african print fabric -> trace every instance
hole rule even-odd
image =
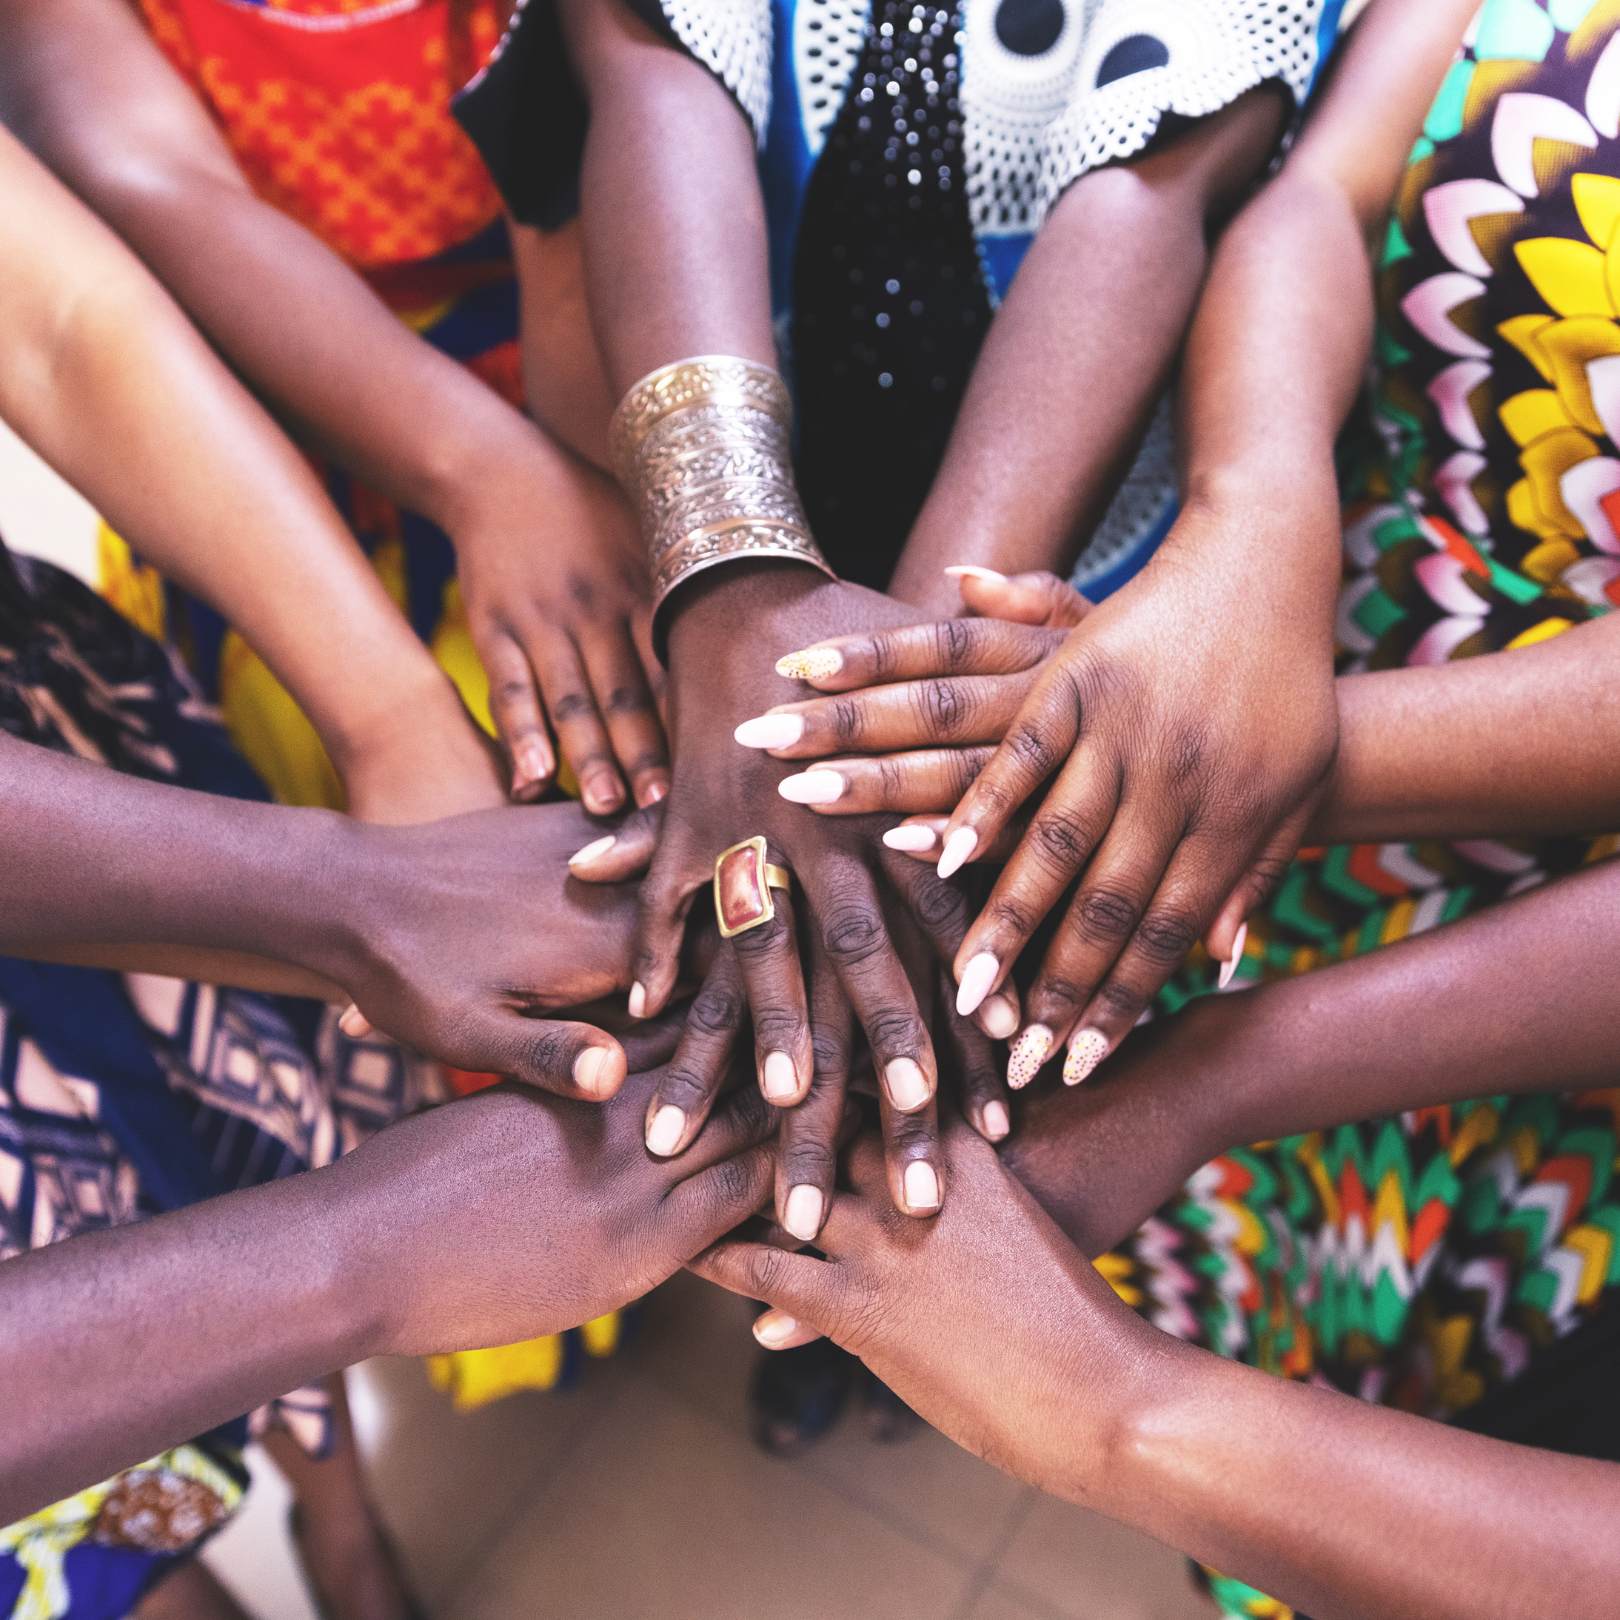
[[[715,74],[749,120],[759,139],[780,349],[798,404],[798,482],[820,545],[842,577],[883,588],[935,476],[983,340],[1029,246],[1053,204],[1083,174],[1142,154],[1158,136],[1213,114],[1262,85],[1279,85],[1295,109],[1303,104],[1336,39],[1342,0],[626,0],[642,18]],[[541,38],[555,52],[554,0],[525,0],[499,60],[457,102],[519,218],[573,184],[577,144],[519,138],[522,99],[564,96],[567,86],[542,76]],[[1081,556],[1075,582],[1097,598],[1131,578],[1169,528],[1176,509],[1170,410],[1157,412],[1139,456]]]
[[[334,1011],[309,1003],[157,978],[0,959],[0,1259],[331,1162],[383,1125],[441,1096],[437,1070],[384,1041],[351,1042],[337,1029]],[[15,558],[0,545],[0,728],[24,740],[147,779],[245,798],[264,796],[190,678],[167,653],[76,580],[47,564]],[[0,1611],[18,1620],[116,1620],[169,1564],[188,1555],[235,1511],[247,1483],[238,1454],[249,1433],[276,1422],[316,1454],[329,1440],[326,1396],[313,1387],[0,1531]]]
[[[1529,645],[1606,611],[1620,599],[1620,257],[1620,2],[1611,0],[1488,0],[1479,13],[1413,152],[1378,269],[1381,320],[1370,422],[1347,523],[1339,631],[1345,670],[1420,665]],[[1570,1334],[1620,1287],[1620,1088],[1582,1096],[1484,1099],[1229,1153],[1208,1166],[1104,1268],[1124,1296],[1166,1329],[1266,1369],[1430,1416],[1460,1415],[1536,1367],[1538,1353]],[[1305,853],[1251,932],[1241,980],[1302,972],[1438,925],[1620,849],[1606,839],[1342,847]],[[1287,1610],[1238,1583],[1216,1579],[1215,1592],[1230,1615],[1285,1615]],[[1201,986],[1189,976],[1165,998],[1172,1007]]]

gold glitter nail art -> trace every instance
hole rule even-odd
[[[1063,1069],[1064,1085],[1073,1086],[1082,1082],[1093,1072],[1110,1050],[1109,1040],[1102,1032],[1094,1029],[1083,1029],[1071,1041]]]
[[[1015,1090],[1024,1088],[1035,1078],[1050,1052],[1054,1039],[1052,1031],[1044,1025],[1034,1024],[1025,1028],[1010,1048],[1007,1077],[1009,1087]]]
[[[775,669],[778,674],[789,679],[810,680],[823,679],[840,672],[843,662],[840,652],[832,648],[810,648],[786,655],[776,662]]]

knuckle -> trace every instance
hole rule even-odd
[[[822,922],[822,942],[829,956],[837,966],[848,968],[866,963],[885,950],[887,942],[881,917],[874,907],[863,903],[845,900],[836,902],[829,908]]]
[[[963,891],[954,884],[929,875],[918,886],[913,899],[913,907],[919,919],[927,928],[936,933],[965,931],[967,920],[967,902]]]
[[[666,1070],[659,1084],[658,1097],[661,1103],[673,1104],[689,1116],[705,1107],[712,1096],[714,1085],[710,1078],[678,1061]]]
[[[1136,925],[1138,914],[1137,902],[1121,891],[1105,888],[1095,888],[1083,892],[1077,902],[1075,914],[1080,931],[1087,936],[1113,941],[1125,939]]]
[[[739,1025],[741,1014],[741,999],[730,987],[712,986],[704,988],[693,1002],[688,1015],[688,1027],[703,1036],[712,1038],[731,1034]]]
[[[922,1050],[925,1044],[923,1027],[918,1016],[908,1009],[896,1007],[877,1011],[867,1021],[867,1031],[874,1050],[880,1056],[911,1056]]]
[[[523,1055],[529,1073],[547,1078],[569,1078],[575,1045],[574,1038],[556,1025],[541,1023],[525,1035]]]
[[[924,1116],[897,1116],[890,1128],[889,1139],[891,1150],[906,1163],[915,1158],[928,1156],[936,1143],[937,1131],[933,1123]]]
[[[1077,814],[1064,808],[1045,808],[1032,822],[1029,830],[1031,847],[1057,868],[1069,872],[1076,870],[1088,856],[1093,842],[1089,829]]]
[[[836,1035],[827,1031],[817,1030],[812,1037],[812,1048],[817,1087],[822,1082],[847,1073],[850,1061],[850,1046],[846,1037],[840,1034]]]
[[[866,729],[861,703],[854,697],[844,697],[830,700],[828,713],[831,726],[835,738],[841,745],[854,745],[860,741]]]
[[[934,625],[935,652],[940,667],[951,672],[960,671],[968,662],[972,653],[974,634],[969,627],[971,621],[960,619],[948,619]]]
[[[778,1008],[755,1010],[753,1022],[757,1047],[762,1050],[789,1050],[798,1043],[803,1029],[803,1021],[792,1012]]]
[[[901,761],[894,756],[882,756],[875,762],[883,803],[889,806],[900,802],[906,786],[906,770]]]
[[[961,684],[951,679],[930,679],[918,682],[911,698],[919,719],[926,730],[937,739],[945,739],[957,733],[966,721],[970,706]]]
[[[869,644],[869,657],[873,679],[877,682],[887,682],[897,666],[897,652],[892,637],[886,633],[872,635]]]
[[[994,931],[999,935],[1003,933],[1026,937],[1034,932],[1038,920],[1024,904],[1008,895],[993,900],[986,909],[986,914]]]
[[[1043,728],[1034,721],[1025,720],[1018,723],[1006,740],[1005,746],[1012,758],[1022,770],[1042,778],[1050,774],[1056,763],[1055,752],[1047,739]]]
[[[1122,1023],[1134,1023],[1146,1004],[1146,999],[1140,991],[1116,977],[1110,977],[1096,992],[1096,1000],[1112,1019]]]
[[[783,1251],[765,1246],[750,1249],[745,1267],[750,1288],[759,1297],[769,1301],[783,1286],[788,1256]]]
[[[755,963],[762,957],[776,954],[787,942],[787,922],[779,911],[771,920],[734,936],[731,941],[739,957]]]
[[[960,801],[974,784],[992,755],[990,750],[981,748],[956,750],[949,753],[947,769],[950,786],[950,796],[953,801]]]
[[[585,717],[592,712],[592,705],[588,696],[577,690],[569,690],[551,699],[549,704],[553,718],[557,723],[562,724]]]
[[[650,700],[644,688],[631,685],[615,686],[607,695],[604,702],[605,712],[611,715],[637,714],[646,711],[650,705]]]
[[[827,1186],[832,1183],[835,1173],[835,1160],[832,1150],[824,1144],[812,1142],[799,1142],[783,1148],[780,1155],[785,1183],[790,1186],[805,1184]]]
[[[1209,751],[1210,736],[1208,727],[1200,722],[1181,727],[1171,739],[1166,764],[1169,781],[1175,787],[1189,786],[1203,775]]]
[[[1089,997],[1089,987],[1061,974],[1054,973],[1042,976],[1031,992],[1031,1004],[1049,1008],[1056,1007],[1072,1010],[1081,1007]]]
[[[755,1183],[753,1166],[747,1156],[739,1156],[721,1161],[709,1170],[707,1184],[712,1201],[719,1208],[728,1209],[753,1202]]]
[[[1145,957],[1158,964],[1173,966],[1185,958],[1198,938],[1199,930],[1193,919],[1184,912],[1158,909],[1145,916],[1136,934],[1137,947]]]

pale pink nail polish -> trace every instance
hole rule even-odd
[[[971,577],[994,583],[1005,583],[1007,576],[995,570],[979,565],[949,565],[943,571],[946,575],[954,578]]]
[[[1030,1024],[1020,1034],[1010,1050],[1007,1074],[1008,1085],[1014,1090],[1021,1089],[1031,1082],[1044,1064],[1052,1048],[1054,1037],[1052,1029],[1040,1024]]]
[[[1018,1028],[1018,1012],[1015,1003],[1005,995],[997,994],[989,997],[982,1005],[979,1016],[981,1026],[992,1038],[1000,1040],[1010,1039]]]
[[[908,853],[924,853],[934,848],[938,839],[932,828],[922,825],[905,824],[886,830],[882,836],[882,840],[886,847],[896,851]]]
[[[1064,1064],[1062,1078],[1066,1086],[1078,1085],[1093,1072],[1110,1050],[1109,1038],[1099,1030],[1088,1028],[1078,1032],[1071,1041]]]
[[[803,805],[818,805],[836,802],[844,794],[846,779],[838,772],[826,769],[813,769],[784,778],[778,785],[779,795],[790,802]]]
[[[628,997],[627,1008],[630,1016],[638,1019],[646,1016],[647,992],[644,986],[640,981],[636,981],[631,986]]]
[[[956,996],[956,1010],[959,1016],[971,1016],[980,1006],[993,987],[1000,971],[999,961],[992,953],[980,952],[971,957],[964,968]]]
[[[767,714],[745,721],[734,729],[734,740],[743,746],[763,750],[787,748],[799,742],[804,733],[805,723],[802,716],[791,714]]]
[[[971,828],[959,827],[948,835],[937,868],[938,877],[945,878],[953,876],[970,858],[978,844],[978,834]]]
[[[593,864],[612,849],[617,841],[615,835],[607,835],[586,845],[569,857],[568,865],[572,867],[581,867]]]
[[[1217,990],[1225,990],[1231,982],[1243,957],[1248,931],[1248,925],[1246,921],[1240,928],[1236,936],[1231,958],[1222,964],[1218,978]]]

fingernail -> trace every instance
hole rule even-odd
[[[649,1152],[660,1157],[667,1157],[674,1153],[685,1130],[686,1120],[682,1110],[672,1104],[664,1104],[657,1109],[646,1131],[646,1145]]]
[[[810,680],[823,679],[839,672],[843,666],[843,659],[839,650],[829,647],[816,647],[788,654],[777,661],[775,668],[779,675],[791,679]]]
[[[938,841],[934,830],[928,826],[907,824],[887,829],[881,837],[886,847],[899,852],[920,853],[931,850]]]
[[[368,1033],[371,1027],[356,1005],[351,1004],[347,1007],[338,1020],[339,1029],[350,1039],[361,1039]]]
[[[992,953],[980,952],[971,957],[963,971],[956,996],[956,1011],[961,1017],[971,1016],[981,1005],[992,988],[999,974],[999,961]]]
[[[640,1019],[646,1016],[647,994],[645,987],[639,980],[632,984],[629,992],[627,1005],[630,1016]]]
[[[587,807],[594,814],[608,814],[618,809],[623,801],[622,792],[616,782],[599,778],[581,790]]]
[[[797,1076],[792,1059],[786,1052],[776,1051],[768,1054],[764,1061],[762,1075],[762,1087],[764,1095],[773,1102],[791,1101],[799,1089]]]
[[[1089,1028],[1080,1030],[1071,1041],[1061,1074],[1065,1086],[1076,1086],[1090,1076],[1110,1050],[1110,1039],[1100,1030]]]
[[[998,1100],[986,1103],[983,1108],[982,1117],[985,1134],[993,1141],[1000,1141],[1006,1138],[1010,1132],[1010,1120],[1007,1107]]]
[[[813,1241],[820,1229],[825,1198],[819,1188],[809,1185],[799,1185],[791,1189],[785,1204],[782,1225],[791,1235],[805,1242]]]
[[[973,853],[978,841],[978,835],[972,828],[959,827],[947,836],[937,869],[939,878],[948,878],[955,874],[967,861]]]
[[[645,785],[638,795],[638,807],[646,808],[661,802],[668,794],[668,783],[661,781],[655,781]]]
[[[841,797],[845,789],[845,778],[838,772],[826,769],[813,769],[784,778],[778,785],[779,795],[791,802],[804,805],[832,804]]]
[[[576,1084],[581,1090],[593,1095],[600,1095],[604,1071],[609,1059],[609,1053],[601,1047],[586,1048],[576,1059],[573,1068],[573,1076]]]
[[[1032,1081],[1043,1065],[1053,1044],[1053,1033],[1046,1025],[1030,1024],[1020,1034],[1010,1050],[1007,1075],[1008,1084],[1013,1089],[1021,1089]]]
[[[569,857],[569,867],[586,866],[597,861],[616,845],[616,835],[607,835],[588,844]]]
[[[768,1348],[780,1347],[797,1332],[799,1325],[795,1319],[782,1313],[773,1311],[765,1314],[754,1321],[753,1332],[757,1342]]]
[[[954,578],[970,577],[997,583],[1005,582],[1007,576],[995,570],[978,565],[950,565],[943,570],[946,575]]]
[[[1018,1010],[1015,1003],[1006,995],[998,994],[988,998],[981,1007],[979,1016],[981,1026],[993,1039],[1010,1039],[1018,1028]]]
[[[938,1209],[940,1203],[939,1182],[933,1166],[925,1161],[918,1160],[908,1164],[905,1169],[903,1181],[904,1196],[909,1209],[913,1211]]]
[[[734,740],[743,746],[763,750],[787,748],[800,741],[804,733],[805,723],[802,716],[794,714],[768,714],[745,721],[734,729]]]
[[[929,1097],[927,1084],[919,1065],[913,1059],[901,1057],[890,1061],[884,1069],[885,1086],[893,1106],[903,1112],[910,1112],[924,1105]]]
[[[1229,960],[1222,964],[1218,978],[1217,990],[1225,990],[1232,980],[1243,957],[1248,931],[1248,925],[1246,921],[1240,928],[1235,939],[1232,954]]]
[[[531,739],[519,745],[514,754],[515,774],[515,786],[541,781],[551,774],[552,762],[546,749],[536,741]]]

